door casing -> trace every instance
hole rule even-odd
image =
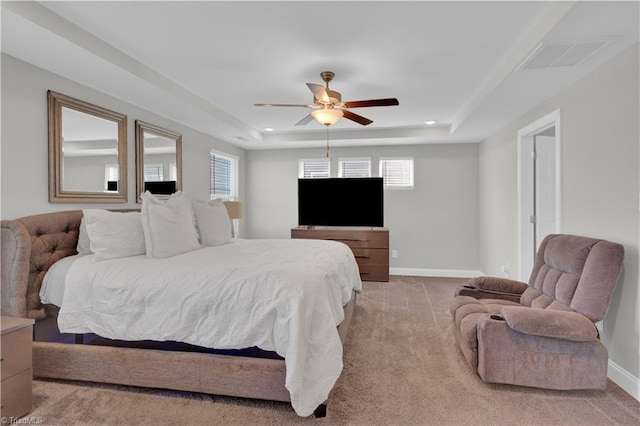
[[[518,279],[527,282],[533,266],[536,249],[534,231],[531,221],[531,216],[535,215],[534,194],[534,165],[532,159],[534,136],[544,132],[555,126],[555,177],[550,184],[555,185],[555,233],[561,233],[561,147],[560,110],[557,109],[524,127],[517,132],[518,180],[518,268]],[[538,192],[544,189],[538,188]]]

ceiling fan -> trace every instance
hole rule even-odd
[[[312,112],[296,123],[296,126],[305,125],[314,118],[320,123],[327,126],[333,124],[342,117],[350,120],[365,126],[370,124],[374,121],[352,112],[348,109],[355,108],[385,106],[394,106],[400,104],[396,98],[391,98],[364,100],[342,102],[342,96],[339,92],[329,89],[329,83],[334,78],[335,73],[331,71],[324,71],[319,74],[325,83],[325,86],[311,83],[306,83],[313,94],[313,104],[291,104],[257,103],[253,106],[268,107],[301,107],[315,109]]]

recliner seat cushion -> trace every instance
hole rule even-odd
[[[497,299],[477,299],[467,296],[456,296],[451,307],[451,311],[453,316],[454,328],[454,332],[458,341],[465,342],[460,346],[467,361],[474,370],[477,366],[477,324],[480,317],[495,314],[500,314],[502,308],[506,306],[520,306],[519,304],[510,301]]]

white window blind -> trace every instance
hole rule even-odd
[[[164,179],[163,164],[144,164],[144,182],[154,182],[163,181]]]
[[[330,160],[327,158],[321,158],[319,159],[301,159],[299,162],[299,178],[326,178],[330,177]]]
[[[177,181],[177,168],[176,163],[170,163],[169,166],[169,180],[172,181]]]
[[[380,158],[379,166],[380,176],[383,177],[384,187],[388,189],[412,189],[414,185],[414,162],[413,158],[406,157],[408,158]]]
[[[210,194],[217,197],[230,198],[235,196],[235,165],[236,161],[232,158],[217,153],[211,152],[210,155]]]
[[[350,178],[363,177],[371,177],[371,158],[340,158],[338,166],[338,177]]]

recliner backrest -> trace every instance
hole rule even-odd
[[[624,259],[624,249],[622,245],[598,239],[564,234],[553,234],[547,236],[540,245],[529,281],[529,287],[521,296],[520,303],[526,306],[579,312],[594,321],[602,320],[606,314]]]

